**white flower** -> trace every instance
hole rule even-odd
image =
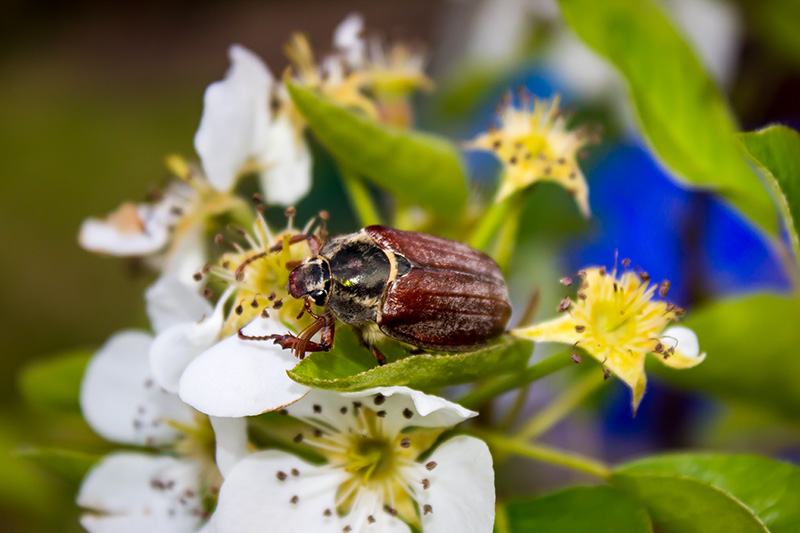
[[[156,384],[150,371],[147,355],[152,341],[152,335],[141,331],[123,331],[112,336],[101,348],[88,365],[81,384],[80,405],[85,419],[92,429],[106,440],[123,444],[156,446],[174,441],[180,433],[166,421],[189,425],[193,423],[194,411],[173,394],[169,394]]]
[[[200,490],[200,470],[194,462],[167,456],[156,456],[130,452],[118,452],[107,455],[91,470],[82,483],[77,499],[78,505],[95,512],[81,516],[81,525],[91,533],[136,533],[144,531],[160,533],[177,533],[197,531],[209,513],[204,507]]]
[[[186,294],[187,288],[177,281],[164,279],[148,291],[148,310],[155,325],[159,315],[182,316],[182,320],[159,331],[150,351],[151,367],[157,382],[168,391],[179,393],[184,400],[202,412],[216,416],[247,416],[279,408],[300,398],[306,390],[290,380],[285,372],[297,365],[297,360],[287,351],[269,341],[241,340],[236,333],[244,325],[248,334],[263,336],[289,333],[288,326],[297,332],[307,324],[299,320],[298,313],[303,310],[303,302],[290,297],[286,290],[290,268],[286,267],[309,256],[310,250],[306,239],[290,243],[298,234],[290,222],[286,230],[274,236],[259,213],[251,235],[246,235],[249,245],[223,255],[218,266],[208,266],[208,274],[229,285],[213,309],[195,294]],[[183,307],[192,306],[192,312],[175,310],[176,302],[184,302]],[[303,236],[311,230],[308,226],[301,231]]]
[[[230,48],[231,67],[223,80],[211,84],[205,92],[203,113],[195,139],[195,146],[202,163],[203,172],[175,156],[168,158],[168,166],[179,179],[169,186],[157,201],[141,204],[125,203],[104,219],[89,218],[81,225],[78,242],[87,250],[118,256],[148,257],[167,274],[174,274],[187,283],[207,258],[204,240],[208,218],[245,206],[244,201],[232,194],[239,177],[251,169],[258,172],[267,203],[290,205],[309,193],[311,179],[311,155],[300,130],[292,126],[288,112],[280,111],[273,116],[268,106],[275,84],[272,76],[258,56],[239,45]]]
[[[180,377],[179,392],[181,399],[201,412],[217,417],[238,417],[254,415],[282,408],[297,401],[308,392],[307,388],[292,381],[285,372],[295,367],[298,361],[292,353],[269,341],[244,340],[234,334],[209,348],[191,362]],[[264,336],[287,333],[287,329],[274,319],[258,317],[242,330],[248,336]]]
[[[366,60],[366,44],[363,37],[364,27],[364,17],[359,13],[354,12],[349,14],[336,28],[334,32],[333,41],[334,46],[342,55],[342,57],[349,67],[356,69],[361,68],[364,64]]]
[[[170,184],[154,202],[140,204],[124,203],[104,219],[90,218],[82,222],[78,238],[80,246],[90,251],[117,256],[141,257],[149,259],[151,265],[170,275],[175,275],[185,282],[190,283],[193,275],[205,261],[206,251],[204,240],[207,218],[247,205],[243,201],[224,190],[214,189],[197,170],[190,168],[181,158],[173,157],[168,159],[168,164],[180,179]]]
[[[104,219],[88,218],[81,225],[78,238],[79,243],[85,250],[121,257],[144,257],[150,259],[154,266],[176,275],[189,282],[194,271],[204,262],[205,253],[202,228],[195,215],[199,204],[197,188],[182,182],[175,182],[168,187],[157,201],[142,204],[124,203]]]
[[[215,497],[224,474],[247,453],[246,422],[242,419],[210,419],[196,412],[174,395],[161,388],[153,378],[148,355],[154,340],[149,333],[137,331],[126,331],[114,335],[98,352],[88,365],[81,387],[80,404],[85,418],[94,431],[109,441],[127,445],[146,446],[169,452],[169,456],[130,452],[119,452],[108,455],[92,469],[83,482],[77,503],[91,512],[80,518],[84,527],[92,533],[137,531],[194,532],[207,519],[209,512],[203,501]],[[148,311],[157,331],[177,327],[197,310],[208,306],[192,289],[171,278],[163,278],[148,290]]]
[[[261,185],[268,203],[290,205],[306,195],[310,187],[311,159],[308,148],[300,132],[293,128],[286,113],[281,111],[273,117],[268,105],[273,94],[278,92],[272,75],[264,63],[254,53],[239,45],[232,45],[229,50],[231,66],[223,80],[211,84],[205,92],[203,113],[195,138],[195,147],[209,181],[218,189],[229,190],[248,164],[252,164],[261,177]]]
[[[167,391],[177,395],[179,380],[185,369],[195,358],[217,342],[222,330],[224,319],[224,307],[231,293],[230,289],[221,296],[214,309],[199,295],[175,278],[163,277],[146,292],[149,316],[157,334],[149,350],[150,369],[157,383]]]
[[[272,450],[254,453],[238,463],[225,478],[213,520],[220,531],[261,532],[267,523],[272,532],[411,531],[410,525],[425,532],[490,533],[494,522],[494,478],[491,455],[483,442],[473,437],[458,436],[445,441],[429,455],[424,455],[444,428],[454,425],[476,414],[448,401],[403,387],[391,387],[344,394],[313,390],[301,401],[287,408],[290,414],[308,423],[310,430],[295,437],[295,441],[313,445],[330,460],[327,465],[314,465],[286,453]]]

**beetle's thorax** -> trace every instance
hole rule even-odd
[[[357,233],[336,237],[323,246],[320,255],[327,259],[331,270],[331,289],[327,305],[341,321],[351,324],[376,321],[384,292],[392,270],[390,260],[386,252],[376,245],[363,230]]]

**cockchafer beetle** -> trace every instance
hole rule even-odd
[[[323,245],[314,236],[296,236],[293,240],[308,239],[315,255],[294,268],[289,275],[288,290],[292,297],[305,300],[305,309],[316,321],[297,335],[275,335],[255,337],[239,332],[240,338],[254,340],[272,340],[302,359],[306,352],[328,351],[333,343],[336,318],[355,327],[360,333],[363,344],[369,348],[381,365],[387,361],[375,345],[382,334],[418,349],[447,352],[465,351],[487,343],[502,334],[511,314],[506,283],[497,264],[487,255],[459,242],[426,234],[373,225],[352,234],[338,236]],[[310,302],[324,308],[319,315],[311,311]],[[317,332],[321,332],[319,343],[310,340]]]

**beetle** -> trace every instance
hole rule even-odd
[[[335,237],[320,247],[316,242],[317,253],[294,268],[289,275],[288,290],[292,297],[305,300],[304,309],[316,320],[298,335],[275,335],[255,337],[239,332],[240,338],[254,340],[272,340],[302,359],[306,352],[328,351],[333,343],[336,319],[357,328],[364,344],[382,365],[387,361],[376,345],[383,335],[418,349],[447,352],[466,351],[489,342],[504,332],[511,313],[506,283],[498,266],[489,256],[460,242],[426,234],[373,225],[354,233]],[[318,315],[311,310],[311,302],[323,309]],[[322,332],[318,343],[309,340],[318,332]]]

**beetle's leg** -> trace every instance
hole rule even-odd
[[[311,316],[317,320],[323,320],[323,318],[319,315],[318,315],[311,310],[311,302],[310,298],[306,298],[304,301],[304,308],[307,313]]]
[[[279,337],[284,337],[287,335],[274,335],[276,334],[261,336],[253,336],[243,333],[243,328],[241,328],[237,331],[237,335],[241,340],[264,341],[273,340]]]
[[[285,349],[290,349],[296,352],[299,359],[303,359],[306,352],[312,352],[329,351],[332,345],[334,325],[330,325],[330,334],[326,335],[327,328],[323,330],[323,337],[319,343],[306,340],[304,338],[289,334],[285,335],[276,335],[271,337],[274,343]],[[300,350],[302,347],[302,353]]]
[[[328,351],[332,346],[334,338],[335,328],[335,320],[331,312],[326,310],[323,314],[317,317],[317,320],[301,332],[299,336],[291,335],[279,335],[273,336],[274,343],[279,345],[285,349],[291,349],[299,359],[303,359],[306,352],[311,352]],[[311,337],[321,330],[321,335],[320,342],[316,342],[310,341]]]
[[[387,361],[385,355],[374,345],[369,348],[376,359],[379,365],[380,366],[385,365]]]

